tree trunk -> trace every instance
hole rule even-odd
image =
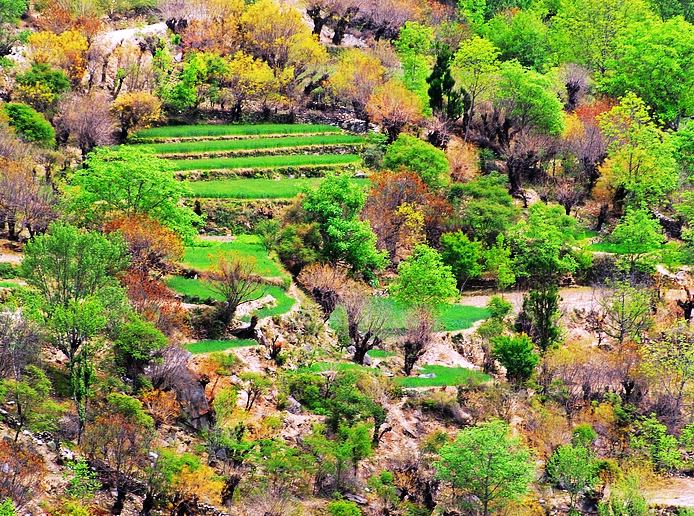
[[[116,491],[117,489],[117,496],[111,511],[111,514],[116,515],[120,515],[123,511],[125,499],[127,494],[126,490],[120,486],[117,486]]]

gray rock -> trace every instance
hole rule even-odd
[[[348,500],[356,503],[360,505],[365,505],[369,502],[368,501],[365,497],[358,495],[350,493],[344,494],[344,498]]]
[[[353,355],[356,351],[356,350],[355,346],[351,345],[348,348],[347,346],[347,350],[346,350],[348,354]]]
[[[373,361],[371,357],[367,354],[364,358],[364,362],[363,362],[365,366],[371,366],[373,365]]]
[[[424,373],[426,374],[422,374],[418,375],[419,378],[423,378],[430,379],[436,378],[436,374],[434,373]]]
[[[302,410],[302,406],[301,405],[294,397],[290,396],[287,399],[287,406],[286,410],[290,413],[295,414],[300,414]]]

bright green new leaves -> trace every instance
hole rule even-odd
[[[450,179],[449,165],[445,153],[431,144],[420,139],[406,134],[400,134],[395,142],[388,146],[383,161],[384,167],[393,171],[397,171],[403,168],[416,173],[430,188],[438,188],[447,184]]]
[[[321,252],[326,259],[335,263],[346,263],[356,272],[364,274],[370,280],[373,276],[374,272],[384,267],[386,262],[386,252],[379,252],[376,248],[376,237],[367,221],[360,220],[359,215],[364,205],[366,197],[365,191],[352,183],[348,175],[327,177],[317,189],[307,193],[302,204],[312,221],[317,223],[322,241]]]
[[[37,237],[26,245],[22,269],[23,277],[36,292],[34,308],[51,330],[58,347],[73,361],[81,344],[103,329],[106,322],[105,313],[107,309],[121,306],[124,296],[115,276],[127,266],[126,246],[122,240],[117,238],[108,238],[98,233],[82,231],[72,226],[58,222],[51,225],[47,233]]]
[[[447,302],[456,297],[458,293],[456,286],[456,281],[450,266],[444,264],[442,257],[436,250],[424,244],[416,245],[412,255],[398,265],[398,276],[390,286],[391,293],[399,301],[410,306],[432,308]]]
[[[486,23],[481,32],[487,38],[501,51],[501,58],[505,61],[516,60],[523,66],[537,70],[543,70],[549,57],[548,30],[537,12],[522,10],[514,14],[504,13],[499,14]]]
[[[600,128],[608,142],[608,158],[600,168],[601,175],[597,187],[615,190],[622,188],[626,191],[628,203],[638,206],[644,203],[649,206],[656,206],[671,192],[677,188],[679,180],[678,168],[672,143],[668,134],[659,129],[651,119],[643,101],[631,92],[621,99],[620,104],[599,117]]]
[[[563,106],[553,87],[552,81],[547,77],[534,71],[523,68],[518,62],[512,61],[502,64],[496,99],[496,103],[505,107],[509,116],[515,120],[515,124],[521,131],[529,129],[552,135],[559,135],[563,129]]]
[[[527,220],[521,221],[510,231],[509,241],[513,256],[516,275],[530,280],[534,285],[555,283],[561,275],[575,270],[577,265],[572,244],[576,221],[572,217],[566,216],[563,208],[558,205],[546,205],[542,203],[535,203],[529,210]]]
[[[152,149],[124,146],[116,148],[98,148],[89,155],[83,168],[76,172],[71,182],[73,189],[69,204],[70,210],[84,218],[89,222],[101,222],[114,215],[128,215],[145,214],[180,234],[185,240],[190,241],[196,236],[195,226],[203,221],[190,209],[181,205],[180,200],[188,193],[185,184],[175,179],[171,162],[156,156]]]
[[[442,256],[445,263],[451,266],[453,272],[458,282],[458,287],[462,290],[469,279],[473,279],[479,277],[483,271],[484,249],[481,242],[470,240],[461,230],[454,233],[446,233],[441,236]]]
[[[464,509],[488,514],[492,511],[500,510],[511,501],[519,500],[527,491],[534,477],[534,468],[531,455],[527,448],[520,443],[519,439],[510,435],[510,428],[506,423],[496,420],[476,425],[459,432],[454,442],[442,447],[439,453],[441,458],[434,464],[438,478],[448,483],[468,496],[461,498]],[[468,507],[472,503],[479,503],[480,507]]]
[[[57,422],[62,412],[62,408],[50,398],[51,384],[44,371],[34,366],[28,366],[25,370],[21,379],[5,379],[0,381],[0,400],[13,403],[8,405],[18,423],[15,435],[15,441],[21,431],[26,427],[35,432],[54,430],[57,426]]]
[[[570,496],[570,506],[574,507],[579,496],[595,486],[598,482],[599,465],[588,448],[581,445],[568,444],[561,446],[553,453],[548,462],[546,468],[549,479],[556,485],[567,490]]]
[[[632,24],[619,39],[616,48],[614,58],[608,61],[605,76],[601,82],[602,89],[610,95],[619,96],[632,92],[650,106],[658,119],[676,128],[680,119],[694,115],[694,26],[680,18],[673,18],[665,22],[654,20],[650,23],[645,22]]]
[[[586,66],[601,73],[607,69],[608,63],[616,54],[617,38],[631,23],[640,22],[653,16],[643,0],[561,0],[557,15],[553,18],[551,40],[560,62],[571,62]]]
[[[403,71],[403,82],[406,88],[415,93],[421,99],[421,105],[425,107],[425,113],[430,114],[428,87],[427,79],[431,71],[432,65],[431,51],[434,38],[433,28],[408,20],[400,31],[398,39],[393,43],[401,60]]]
[[[7,116],[9,120],[9,125],[15,129],[20,137],[27,141],[49,148],[55,146],[55,131],[53,127],[43,115],[26,104],[18,103],[6,103],[3,107],[4,112]]]
[[[658,261],[660,250],[665,241],[663,230],[658,221],[645,209],[630,209],[610,235],[610,241],[618,245],[623,252],[624,257],[620,259],[620,264],[628,273],[633,273],[637,270],[653,271]]]
[[[454,57],[452,65],[452,73],[458,86],[464,89],[469,96],[468,121],[472,118],[476,104],[485,94],[491,90],[496,82],[496,75],[499,69],[498,59],[500,52],[489,40],[477,36],[473,37],[462,42]]]
[[[509,336],[501,335],[492,339],[493,349],[492,347],[493,356],[503,365],[506,370],[506,375],[509,381],[520,384],[528,380],[531,376],[540,359],[539,355],[534,350],[534,346],[532,340],[525,334],[514,336]]]

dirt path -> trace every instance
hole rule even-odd
[[[591,287],[573,287],[569,288],[562,288],[559,292],[561,298],[560,307],[563,312],[567,313],[575,309],[585,309],[589,310],[596,303],[597,297],[596,291]],[[499,295],[499,293],[491,293],[463,295],[461,299],[461,304],[479,307],[485,307],[493,295]],[[512,303],[516,312],[520,311],[521,308],[524,291],[504,292],[503,297]]]
[[[645,495],[650,505],[686,507],[694,508],[694,478],[678,478],[666,479],[661,485],[645,489]]]

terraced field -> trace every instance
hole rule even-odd
[[[308,187],[316,187],[327,172],[353,173],[362,162],[358,152],[366,142],[365,136],[349,134],[334,126],[315,124],[239,124],[223,125],[207,124],[158,127],[140,131],[130,139],[129,146],[153,148],[157,154],[171,160],[180,178],[187,181],[193,198],[246,200],[257,199],[285,199],[292,198]]]
[[[195,125],[189,125],[167,126],[151,128],[140,131],[131,137],[132,142],[159,141],[169,139],[222,138],[239,138],[266,135],[309,134],[326,134],[333,133],[338,134],[342,132],[339,128],[331,125],[309,124],[199,124]]]

